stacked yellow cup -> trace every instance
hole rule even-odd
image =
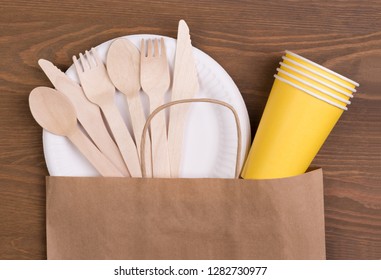
[[[261,179],[280,178],[298,175],[306,171],[343,112],[347,110],[354,93],[359,84],[345,77],[290,51],[286,51],[286,55],[282,57],[283,60],[277,70],[274,83],[247,159],[241,175],[246,179]]]

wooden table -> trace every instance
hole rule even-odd
[[[48,173],[44,161],[40,127],[33,120],[28,107],[28,95],[35,86],[51,86],[36,62],[40,57],[50,60],[65,70],[72,64],[71,56],[112,38],[129,34],[150,33],[176,37],[178,19],[184,18],[190,26],[193,45],[207,53],[220,63],[233,78],[241,92],[248,108],[254,135],[273,82],[273,77],[284,50],[292,50],[359,82],[361,86],[348,112],[344,114],[316,158],[313,164],[324,168],[327,259],[381,259],[381,116],[381,2],[376,0],[360,1],[270,1],[266,0],[216,1],[197,0],[191,1],[103,1],[13,1],[2,0],[0,7],[0,171],[0,259],[46,259],[45,208],[45,177]]]

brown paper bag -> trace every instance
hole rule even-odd
[[[75,177],[47,177],[47,247],[48,259],[325,259],[324,207],[322,170],[318,169],[302,175],[283,179],[259,180],[227,179],[174,179]],[[236,174],[238,178],[238,172],[240,149],[240,133],[238,115],[232,110],[236,119],[238,137]],[[146,129],[154,114],[147,120]]]
[[[47,245],[48,259],[325,259],[323,188],[322,171],[318,169],[299,176],[282,179],[260,180],[224,179],[160,179],[47,177]]]

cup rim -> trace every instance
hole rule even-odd
[[[356,88],[352,88],[347,85],[343,84],[338,81],[333,79],[330,77],[326,76],[321,73],[314,70],[305,65],[301,64],[298,62],[285,56],[282,56],[283,61],[288,61],[308,71],[334,83],[353,92],[357,92]]]
[[[351,98],[355,97],[353,95],[343,91],[343,90],[340,89],[325,82],[311,76],[289,65],[282,62],[278,63],[283,67],[288,68],[293,71],[314,81],[323,85],[346,96],[350,98]]]
[[[345,111],[349,110],[348,109],[347,107],[343,106],[325,98],[316,94],[293,83],[275,74],[274,77],[282,82],[283,82],[300,90],[316,98],[329,104]]]
[[[354,81],[327,68],[312,61],[297,54],[293,52],[286,50],[286,54],[289,54],[298,58],[321,69],[342,79],[358,87],[359,85],[360,84]]]
[[[282,73],[291,78],[303,84],[321,92],[335,99],[348,105],[352,103],[350,102],[352,101],[346,100],[332,93],[319,88],[320,87],[315,86],[310,83],[299,78],[283,70],[284,69],[277,68],[278,73]]]

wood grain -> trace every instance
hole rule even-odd
[[[263,0],[217,1],[198,0],[192,1],[108,1],[106,6],[103,1],[46,1],[38,0],[32,2],[18,0],[14,1],[2,1],[0,19],[0,145],[0,259],[46,259],[45,212],[45,187],[44,176],[48,174],[44,162],[40,129],[33,119],[28,108],[28,94],[34,87],[51,85],[37,65],[38,58],[46,58],[64,70],[71,65],[71,56],[113,38],[129,34],[150,33],[176,37],[178,20],[184,17],[191,30],[192,44],[207,53],[222,65],[235,81],[243,96],[249,112],[254,135],[273,82],[273,75],[284,50],[288,49],[315,61],[355,80],[361,84],[349,110],[342,117],[313,163],[324,168],[327,254],[328,259],[381,259],[381,100],[380,96],[381,58],[381,2],[376,0],[362,1],[349,0],[329,1],[267,1]]]

